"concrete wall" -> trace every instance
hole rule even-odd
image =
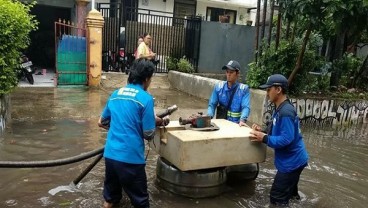
[[[207,11],[207,7],[218,8],[224,9],[233,10],[237,11],[236,21],[235,22],[240,25],[245,25],[248,19],[249,20],[250,20],[250,16],[247,12],[247,7],[252,7],[252,4],[247,3],[247,6],[242,6],[240,2],[239,4],[239,5],[233,4],[229,4],[225,2],[213,2],[207,1],[205,2],[197,1],[197,9],[196,7],[197,16],[201,16],[203,20],[207,20],[206,13],[208,16]]]
[[[165,2],[161,0],[148,0],[146,6],[142,0],[139,0],[138,7],[142,9],[153,10],[167,12],[173,13],[174,7],[174,0],[166,0],[166,2]],[[169,14],[168,14],[165,16],[173,16]],[[158,15],[164,15],[162,13]]]
[[[298,115],[300,118],[302,125],[321,126],[344,125],[354,125],[364,123],[368,123],[368,101],[362,100],[355,101],[333,100],[327,100],[303,98],[291,98],[291,100],[297,110]],[[214,85],[221,80],[218,80],[174,71],[170,71],[168,75],[168,79],[172,88],[174,88],[200,98],[208,100],[212,92]],[[274,107],[266,99],[266,92],[262,90],[251,89],[251,113],[249,119],[249,121],[260,124],[265,124],[270,118]]]
[[[324,99],[294,98],[290,98],[291,101],[296,109],[302,125],[315,126],[321,126],[344,125],[354,125],[364,123],[368,123],[368,101],[363,100],[357,101],[334,100]],[[273,105],[268,103],[263,116],[265,121],[270,118],[273,110]]]
[[[211,94],[216,83],[220,82],[220,80],[213,79],[179,72],[175,71],[169,71],[168,75],[168,79],[171,87],[187,93],[194,96],[204,99],[208,100]],[[264,122],[263,117],[266,107],[266,95],[265,91],[253,89],[251,89],[251,112],[250,116],[248,120],[251,122],[261,124]]]
[[[253,61],[254,53],[255,27],[239,25],[211,22],[202,22],[201,35],[200,55],[199,56],[198,72],[203,73],[222,73],[221,68],[225,64],[232,59],[239,61],[242,67],[241,73],[244,75],[248,69],[248,64]]]
[[[10,119],[10,99],[9,95],[0,95],[0,137],[5,130],[6,124]]]
[[[368,55],[368,43],[360,43],[359,45],[358,43],[357,52],[357,56],[363,59]]]
[[[54,7],[70,8],[71,9],[71,13],[70,14],[71,18],[70,21],[72,22],[76,22],[76,9],[75,0],[37,0],[37,5],[51,6]],[[20,0],[23,2],[30,2],[30,0]]]
[[[347,125],[363,123],[368,123],[368,101],[362,100],[355,101],[333,100],[327,100],[302,98],[294,99],[293,97],[292,101],[298,112],[298,114],[301,119],[301,123],[303,124],[323,126],[329,126],[338,124],[341,125]]]

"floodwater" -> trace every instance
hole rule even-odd
[[[102,147],[106,136],[107,132],[97,127],[97,120],[108,96],[108,92],[101,90],[89,90],[85,88],[23,88],[15,91],[12,95],[12,121],[8,126],[5,133],[0,139],[0,161],[28,161],[60,159],[76,155]],[[309,165],[302,174],[299,186],[301,201],[292,201],[290,207],[366,207],[368,202],[368,129],[366,124],[349,128],[345,127],[303,128],[303,132],[310,157]],[[101,207],[103,202],[102,191],[104,176],[104,164],[103,160],[74,188],[69,185],[93,159],[81,162],[57,167],[44,168],[10,169],[0,168],[0,207],[81,207],[86,208]],[[268,149],[266,162],[260,164],[260,174],[255,181],[240,183],[236,185],[229,186],[225,193],[217,197],[202,199],[192,199],[176,195],[162,189],[155,184],[155,168],[158,155],[153,151],[149,152],[146,169],[147,173],[151,207],[156,208],[182,208],[191,207],[206,208],[269,207],[269,192],[275,172],[272,149]],[[206,111],[207,102],[174,90],[162,89],[150,89],[156,100],[156,112],[176,103],[180,109],[172,115],[172,120],[176,120],[181,116],[185,117],[201,111]],[[124,198],[120,207],[130,207],[128,199]]]

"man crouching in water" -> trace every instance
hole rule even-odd
[[[147,92],[155,67],[151,61],[143,60],[136,60],[129,75],[127,86],[114,91],[108,100],[100,118],[98,125],[103,128],[109,129],[104,151],[105,165],[105,179],[104,183],[103,196],[105,200],[104,204],[104,208],[109,208],[119,203],[122,198],[122,188],[126,192],[133,206],[137,208],[145,208],[149,207],[149,197],[147,189],[147,179],[145,169],[145,160],[144,156],[145,148],[144,139],[149,141],[154,137],[156,125],[166,125],[165,120],[157,117],[154,113],[154,101],[152,96]],[[104,125],[102,121],[110,118],[110,127]]]

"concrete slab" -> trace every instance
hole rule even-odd
[[[54,70],[50,69],[46,69],[46,73],[44,75],[44,70],[42,69],[36,69],[35,73],[33,75],[34,80],[34,84],[33,85],[29,83],[26,79],[22,80],[19,81],[18,86],[19,87],[55,87],[55,83],[54,80],[56,75]]]
[[[150,146],[160,155],[176,166],[179,169],[183,171],[204,169],[244,164],[257,163],[264,162],[266,157],[266,145],[256,142],[250,141],[249,137],[251,129],[247,127],[239,127],[239,125],[223,119],[213,119],[211,122],[217,125],[220,129],[216,131],[199,131],[187,129],[185,126],[181,126],[178,121],[173,121],[166,127],[161,127],[157,128],[156,134],[153,142],[150,142]]]

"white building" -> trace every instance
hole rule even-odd
[[[244,25],[251,22],[254,26],[255,20],[255,16],[256,10],[257,0],[95,0],[96,4],[99,3],[104,3],[121,2],[123,1],[132,3],[136,5],[139,9],[144,9],[139,11],[144,13],[144,10],[149,10],[162,11],[159,15],[180,17],[183,18],[191,16],[197,16],[201,18],[206,21],[219,21],[229,23]]]

